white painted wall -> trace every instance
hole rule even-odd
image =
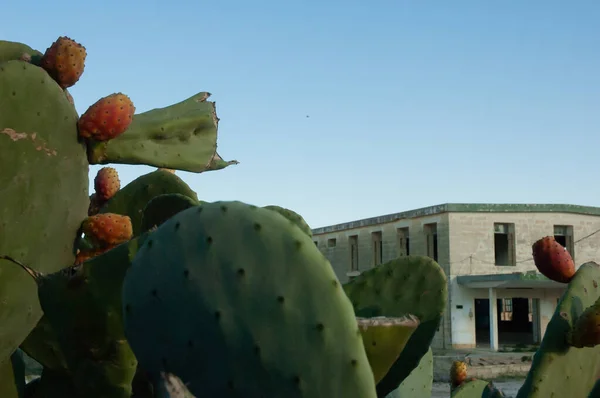
[[[475,299],[488,299],[488,289],[473,289],[463,287],[457,284],[455,276],[450,283],[451,310],[452,339],[451,343],[453,348],[472,348],[476,346],[475,325]],[[564,290],[554,289],[496,289],[498,299],[515,297],[524,298],[535,298],[540,299],[540,326],[542,337],[551,318],[556,308],[557,300],[562,294]],[[457,305],[462,305],[463,309],[456,309]],[[469,315],[470,311],[473,314],[472,319]]]

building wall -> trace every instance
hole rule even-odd
[[[449,213],[450,265],[447,274],[449,278],[449,305],[451,309],[451,333],[447,333],[447,342],[456,348],[466,348],[475,346],[475,319],[468,316],[470,311],[474,312],[474,298],[488,298],[488,291],[461,287],[456,282],[456,276],[461,275],[493,274],[532,271],[536,270],[532,257],[532,245],[538,238],[554,234],[554,225],[572,226],[574,245],[574,259],[577,266],[589,261],[598,260],[600,249],[600,233],[576,242],[600,229],[600,217],[594,216],[563,213]],[[494,223],[514,223],[515,248],[516,266],[496,266],[494,252]],[[518,291],[498,289],[498,297],[523,297],[540,299],[541,330],[543,332],[556,306],[557,299],[563,291],[542,289]],[[463,305],[461,309],[455,307]]]
[[[456,276],[534,271],[535,266],[531,258],[531,244],[542,236],[553,235],[555,225],[569,225],[573,227],[573,239],[576,241],[600,229],[600,217],[567,213],[540,213],[526,212],[516,213],[494,212],[457,212],[432,214],[373,225],[356,227],[314,235],[313,240],[331,263],[340,281],[345,284],[349,279],[348,274],[351,270],[349,236],[358,235],[359,272],[373,268],[373,253],[372,232],[381,232],[383,244],[383,262],[396,258],[398,254],[397,228],[409,227],[410,255],[427,255],[424,224],[437,223],[438,245],[438,260],[449,279],[449,297],[447,309],[442,321],[442,326],[432,342],[432,348],[470,348],[475,346],[475,318],[468,315],[471,310],[474,314],[474,298],[488,298],[487,289],[470,289],[459,286],[456,282]],[[514,223],[516,266],[495,266],[494,261],[494,223]],[[540,300],[540,327],[543,333],[562,291],[543,289],[514,291],[498,289],[497,298],[512,297],[536,298]],[[600,233],[574,244],[576,264],[580,264],[597,259],[600,248]],[[328,244],[329,239],[335,239],[335,247]]]
[[[409,233],[410,255],[427,255],[425,224],[437,223],[438,247],[438,261],[442,266],[449,263],[449,257],[450,249],[449,244],[448,213],[442,213],[433,215],[401,220],[378,225],[347,229],[340,231],[316,235],[313,236],[313,240],[321,251],[329,260],[336,274],[342,283],[346,283],[349,279],[348,273],[351,269],[349,236],[358,235],[358,245],[359,271],[364,271],[373,267],[373,247],[372,232],[381,232],[383,245],[382,255],[384,263],[398,257],[399,250],[398,245],[398,229],[409,227]],[[440,329],[432,344],[433,348],[442,348],[444,332]],[[450,325],[448,317],[444,317],[447,329]],[[331,247],[330,239],[335,239],[335,246]],[[448,269],[443,269],[447,273]]]

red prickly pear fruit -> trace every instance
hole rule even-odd
[[[73,86],[80,78],[84,70],[85,60],[87,55],[85,47],[67,37],[59,37],[46,51],[41,60],[40,65],[59,85],[63,89]]]
[[[571,255],[562,245],[555,240],[553,236],[547,236],[536,241],[532,246],[534,262],[539,272],[551,280],[562,283],[569,283],[575,274],[575,266]]]
[[[567,341],[569,345],[579,348],[590,347],[594,347],[600,344],[600,298],[591,306],[584,310],[584,312],[578,317],[576,319],[571,330],[567,333]]]
[[[82,230],[84,234],[100,248],[115,246],[128,241],[132,238],[133,234],[132,225],[130,217],[111,213],[105,213],[87,217],[82,224]]]
[[[98,171],[94,181],[94,186],[97,197],[100,201],[106,201],[113,197],[120,188],[120,181],[119,176],[117,170],[111,167],[104,167]]]
[[[81,116],[78,122],[79,135],[84,138],[90,138],[96,141],[106,141],[117,137],[125,132],[132,121],[133,116],[135,112],[135,107],[129,97],[121,93],[116,93],[100,99],[88,108],[85,113]]]

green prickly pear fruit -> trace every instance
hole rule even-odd
[[[585,311],[578,317],[576,319],[571,330],[569,330],[567,337],[568,342],[571,346],[579,348],[590,347],[594,347],[600,345],[600,298],[591,306],[585,309]]]
[[[137,254],[123,284],[123,309],[126,336],[142,368],[157,378],[162,371],[178,375],[193,395],[211,397],[238,396],[248,398],[267,397],[310,398],[376,398],[375,384],[352,307],[331,266],[306,234],[276,212],[238,202],[204,203],[178,213],[152,232]]]
[[[400,318],[388,318],[384,317],[364,318],[356,318],[363,338],[363,342],[372,371],[374,375],[375,383],[378,383],[387,373],[390,368],[398,358],[410,337],[416,329],[419,324],[418,318],[410,316]]]

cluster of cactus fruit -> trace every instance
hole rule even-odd
[[[342,285],[327,260],[312,242],[310,228],[298,213],[276,206],[259,207],[239,202],[204,202],[173,170],[200,172],[222,169],[231,164],[217,155],[217,117],[208,93],[200,93],[178,104],[136,115],[131,99],[120,92],[97,101],[79,118],[67,89],[79,81],[84,72],[86,48],[62,36],[42,54],[21,43],[0,41],[0,323],[0,398],[142,398],[183,397],[428,398],[432,392],[432,341],[446,309],[448,280],[439,264],[425,256],[406,256],[387,262]],[[576,270],[571,257],[553,238],[544,238],[532,246],[537,268],[550,279],[569,284],[552,319],[519,398],[560,396],[595,397],[600,385],[595,385],[600,369],[600,265],[587,262]],[[450,372],[452,397],[503,397],[502,393],[488,382],[467,378],[466,364],[457,361]],[[145,164],[159,168],[122,187],[115,168],[103,167],[94,179],[94,194],[88,195],[89,164]],[[40,378],[25,383],[23,351],[44,367]]]

